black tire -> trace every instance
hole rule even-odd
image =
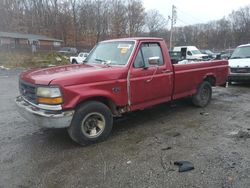
[[[68,129],[69,136],[76,142],[82,145],[87,145],[95,143],[102,141],[108,137],[112,129],[113,125],[113,117],[111,112],[109,108],[104,104],[100,102],[96,101],[89,101],[87,102],[82,104],[75,112],[70,126]]]
[[[72,61],[72,64],[78,64],[76,60],[74,58]]]
[[[192,97],[192,102],[195,106],[200,107],[204,107],[208,105],[210,103],[212,95],[212,88],[210,83],[206,81],[205,81],[203,82],[199,85],[199,86],[197,90],[197,93],[193,96]]]

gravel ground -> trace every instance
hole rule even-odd
[[[205,108],[197,108],[192,106],[188,100],[182,100],[166,104],[159,105],[149,109],[128,114],[122,118],[115,120],[113,132],[107,141],[86,147],[80,147],[70,139],[65,129],[43,129],[30,124],[20,117],[16,111],[14,100],[18,93],[18,76],[21,71],[13,70],[0,70],[0,158],[0,187],[61,187],[140,187],[222,187],[250,187],[250,84],[235,84],[226,88],[214,88],[212,102]],[[194,164],[195,169],[191,171],[182,173],[178,172],[178,167],[173,164],[176,160],[187,160]]]

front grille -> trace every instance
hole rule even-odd
[[[248,67],[244,67],[246,68],[231,68],[231,72],[234,73],[250,73],[250,68]]]
[[[32,84],[27,83],[21,80],[19,82],[19,89],[20,93],[24,98],[30,102],[35,104],[37,103],[36,96],[36,86]]]

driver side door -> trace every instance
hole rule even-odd
[[[161,49],[160,43],[154,42],[142,43],[138,52],[135,60],[131,68],[130,77],[130,83],[131,105],[139,105],[144,103],[153,104],[159,103],[159,101],[165,101],[170,100],[171,96],[172,88],[172,72],[166,68],[165,62],[163,56]],[[156,56],[159,60],[158,65],[149,65],[149,59]]]

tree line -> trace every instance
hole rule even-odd
[[[242,44],[250,43],[250,6],[247,6],[233,12],[228,16],[216,21],[212,21],[208,23],[203,24],[199,24],[176,28],[174,41],[176,45],[189,44],[195,44],[201,48],[205,48],[218,50],[234,48],[239,45]]]
[[[145,29],[153,32],[158,29],[163,28],[166,26],[165,18],[160,15],[158,11],[149,11],[147,15],[141,0],[2,0],[0,3],[0,31],[12,31],[26,33],[42,34],[53,37],[62,39],[66,45],[83,46],[92,46],[98,41],[110,38],[129,37],[138,36],[142,34]],[[155,23],[150,20],[151,19],[161,19],[161,25],[155,26],[150,26]]]
[[[148,36],[163,37],[168,44],[170,32],[167,28],[169,24],[169,19],[164,18],[157,10],[152,10],[146,11],[141,0],[0,0],[0,31],[28,33],[37,34],[41,34],[52,37],[62,39],[66,45],[90,48],[99,41],[112,38],[143,36]],[[173,45],[195,45],[200,48],[219,49],[231,48],[243,43],[250,42],[250,6],[247,6],[231,13],[230,15],[219,20],[206,23],[174,28],[174,32]]]

